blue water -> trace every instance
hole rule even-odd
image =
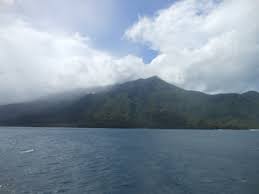
[[[177,130],[111,129],[25,128],[2,128],[0,130],[0,193],[45,193],[55,193],[124,194],[158,194],[163,193],[188,194],[259,194],[259,131],[241,131]]]

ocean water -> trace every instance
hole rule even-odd
[[[259,194],[259,131],[240,131],[222,130],[218,131],[202,130],[158,130],[136,129],[85,129],[63,128],[12,128],[0,127],[0,194],[11,193],[41,193],[48,194],[52,193],[107,194],[170,194]]]

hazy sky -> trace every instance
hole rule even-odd
[[[0,104],[26,100],[38,97],[46,94],[74,88],[111,84],[139,78],[157,75],[169,82],[184,88],[213,93],[220,92],[241,92],[249,90],[259,90],[259,0],[184,0],[180,1],[156,0],[72,0],[0,0]]]

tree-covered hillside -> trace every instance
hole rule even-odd
[[[255,92],[249,92],[241,94],[226,94],[210,95],[194,91],[189,91],[179,88],[164,81],[157,77],[153,77],[146,79],[141,79],[114,86],[94,94],[88,94],[72,101],[56,104],[52,107],[50,106],[37,112],[25,111],[24,115],[17,105],[18,114],[11,118],[0,118],[0,123],[3,125],[54,126],[98,127],[136,128],[231,128],[235,129],[244,128],[259,128],[259,93]],[[0,116],[5,110],[3,105],[0,109]],[[29,102],[27,109],[30,109]]]

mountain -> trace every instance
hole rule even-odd
[[[97,92],[84,94],[68,100],[59,100],[60,98],[55,98],[55,103],[46,103],[46,100],[27,103],[0,106],[0,124],[5,125],[28,126],[63,126],[86,127],[136,128],[229,128],[233,129],[250,128],[259,128],[259,93],[252,91],[241,94],[223,94],[211,95],[200,92],[185,90],[168,83],[155,76],[145,79],[140,79],[112,86],[107,89],[100,90]]]
[[[46,96],[44,96],[36,100],[29,102],[17,103],[4,105],[0,105],[0,124],[4,122],[2,121],[13,120],[19,118],[25,115],[38,115],[42,113],[47,112],[58,110],[62,107],[66,107],[78,100],[84,96],[91,93],[96,93],[107,90],[111,86],[106,86],[108,87],[95,87],[84,89],[81,88],[63,92],[58,93]]]

